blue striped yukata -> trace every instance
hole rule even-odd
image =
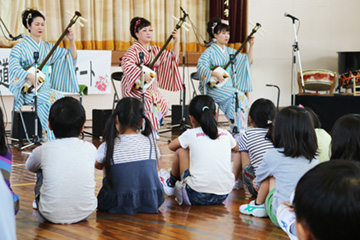
[[[249,102],[244,92],[252,92],[252,86],[250,72],[249,60],[247,54],[238,54],[235,60],[234,66],[236,73],[236,79],[235,79],[237,88],[235,88],[234,75],[232,71],[230,71],[230,78],[224,86],[220,88],[210,88],[208,84],[211,78],[211,71],[210,67],[215,66],[225,66],[230,59],[230,54],[235,54],[236,50],[225,46],[224,52],[217,44],[213,44],[207,49],[206,49],[199,59],[197,69],[201,80],[199,85],[199,89],[202,94],[206,94],[214,98],[215,102],[219,105],[220,109],[224,112],[226,117],[229,121],[234,119],[235,109],[235,92],[238,92],[239,109],[238,112],[238,121],[237,125],[240,132],[244,132],[247,128],[247,121],[249,106]],[[231,65],[227,68],[231,70]]]
[[[46,80],[38,92],[37,110],[39,119],[43,130],[47,132],[49,141],[54,139],[53,133],[48,126],[48,116],[51,105],[57,100],[63,97],[62,93],[55,92],[57,91],[74,93],[79,91],[78,83],[75,71],[75,67],[76,61],[73,61],[70,49],[65,49],[58,46],[42,70],[46,75]],[[27,36],[11,49],[9,64],[9,70],[10,84],[9,89],[14,95],[16,103],[15,104],[15,110],[19,110],[23,104],[30,104],[34,102],[35,93],[23,93],[22,89],[27,80],[28,74],[26,70],[29,66],[33,66],[35,62],[33,56],[34,52],[39,52],[39,58],[38,63],[42,63],[45,58],[55,44],[40,40],[38,45],[31,37]],[[51,74],[48,73],[51,68]]]

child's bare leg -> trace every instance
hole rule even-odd
[[[261,183],[256,200],[256,204],[264,204],[267,196],[270,191],[274,188],[275,188],[275,178],[273,177],[268,177],[268,178],[261,182]]]
[[[185,170],[189,168],[189,149],[188,149],[178,148],[175,153],[175,157],[173,159],[171,173],[174,177],[180,178],[182,174]]]
[[[241,175],[241,169],[242,171],[241,164],[241,157],[240,152],[235,152],[237,153],[232,152],[231,157],[233,163],[233,167],[232,171],[235,177],[235,180],[238,180],[240,175]]]

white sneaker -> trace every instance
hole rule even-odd
[[[255,205],[255,199],[248,204],[244,204],[239,207],[239,211],[243,214],[250,215],[257,217],[267,217],[268,215],[265,209],[265,204],[257,205]]]
[[[38,209],[38,207],[35,199],[32,204],[33,209]]]
[[[291,233],[290,229],[293,224],[295,224],[296,218],[296,216],[294,212],[291,212],[289,211],[290,207],[286,205],[282,204],[277,208],[277,217],[276,215],[279,224],[283,231],[285,231],[291,240],[296,240],[298,239],[297,236],[292,233]]]
[[[164,189],[165,193],[169,196],[170,196],[174,195],[175,187],[176,186],[172,187],[168,186],[167,181],[170,177],[170,170],[167,170],[162,168],[162,169],[159,170],[159,177]]]

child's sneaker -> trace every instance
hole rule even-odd
[[[37,204],[35,199],[32,204],[33,209],[38,209]]]
[[[279,224],[283,231],[285,231],[291,240],[296,240],[298,239],[296,235],[296,233],[292,233],[291,230],[291,226],[294,225],[296,220],[296,216],[294,212],[291,212],[289,211],[290,207],[284,204],[281,204],[277,209],[277,217],[276,215]]]
[[[170,187],[167,182],[170,177],[170,170],[167,170],[162,168],[159,172],[159,177],[164,189],[165,193],[169,196],[175,195],[174,194],[175,187]]]
[[[257,217],[266,217],[268,216],[266,211],[265,208],[265,204],[257,205],[255,205],[255,199],[248,204],[244,204],[239,207],[239,211],[243,214],[250,215]]]

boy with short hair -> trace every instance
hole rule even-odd
[[[49,115],[49,127],[54,133],[56,139],[48,142],[39,147],[34,150],[26,162],[26,168],[30,171],[37,173],[37,182],[34,190],[38,209],[41,216],[52,223],[72,224],[84,220],[97,208],[97,201],[95,194],[94,166],[96,158],[96,149],[94,145],[79,139],[79,135],[83,131],[85,122],[85,110],[78,100],[71,97],[65,97],[58,100],[52,105]]]
[[[296,215],[296,230],[299,239],[323,240],[354,239],[360,239],[360,230],[359,226],[360,218],[360,164],[354,161],[338,160],[334,160],[320,164],[309,171],[301,178],[297,185],[293,202]]]

